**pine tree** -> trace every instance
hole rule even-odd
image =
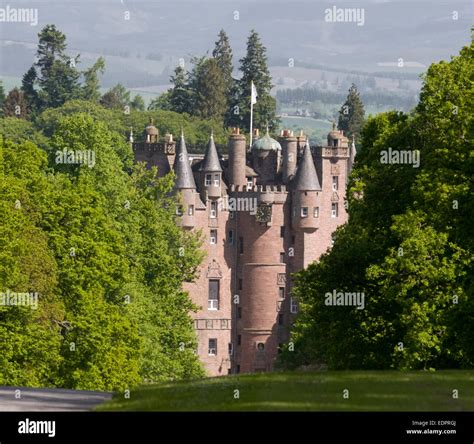
[[[346,101],[342,106],[339,112],[338,128],[344,131],[345,135],[350,139],[354,136],[356,140],[358,140],[363,126],[365,113],[363,104],[356,86],[353,82],[350,88]]]
[[[27,103],[28,111],[30,114],[35,113],[39,109],[40,105],[40,101],[38,92],[35,88],[35,84],[37,80],[37,74],[36,70],[33,65],[24,75],[22,79],[22,83],[21,90],[23,91],[25,99]]]
[[[253,81],[258,94],[257,102],[254,106],[253,113],[253,124],[254,128],[262,128],[268,125],[270,128],[274,128],[278,125],[278,120],[276,116],[276,100],[269,94],[272,87],[272,81],[267,64],[267,60],[266,49],[263,45],[257,32],[252,30],[247,42],[247,52],[245,57],[240,60],[241,66],[242,76],[239,82],[239,88],[236,92],[237,102],[233,107],[233,122],[248,130],[250,126],[250,114],[251,82]]]
[[[40,93],[41,105],[46,108],[60,106],[68,100],[79,97],[79,71],[75,68],[80,56],[72,58],[65,53],[66,47],[66,37],[63,33],[56,29],[55,25],[46,25],[38,35],[39,40],[36,66],[39,70],[38,83],[41,89]]]
[[[179,113],[190,113],[191,107],[191,92],[189,88],[188,79],[188,74],[182,66],[178,66],[174,71],[174,75],[170,79],[174,86],[170,91],[169,100],[170,105],[172,111]]]
[[[193,115],[204,118],[215,118],[221,121],[227,108],[227,103],[226,86],[223,74],[216,59],[203,57],[195,60],[195,65],[190,77],[190,85],[192,92],[192,105]]]
[[[231,90],[234,82],[232,76],[233,69],[232,56],[232,49],[231,49],[228,37],[224,30],[222,29],[219,34],[218,39],[215,43],[215,47],[212,53],[213,58],[217,61],[217,64],[221,70],[223,75],[224,81],[226,85],[226,91],[228,94]]]
[[[95,63],[87,70],[83,73],[84,77],[84,84],[82,87],[82,98],[91,101],[98,102],[101,96],[99,88],[100,88],[100,83],[98,77],[98,73],[104,74],[105,68],[105,60],[103,57],[99,57]]]
[[[5,117],[11,117],[26,118],[27,114],[27,103],[25,99],[24,94],[21,90],[17,88],[13,88],[9,93],[6,98],[3,105],[3,113]]]

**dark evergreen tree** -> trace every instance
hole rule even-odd
[[[130,103],[130,107],[135,110],[142,111],[146,110],[145,109],[145,103],[143,97],[140,95],[138,94],[134,96],[134,97]]]
[[[99,73],[103,74],[105,70],[105,60],[103,57],[99,57],[93,66],[92,66],[83,73],[84,79],[84,84],[82,87],[82,98],[89,101],[98,102],[101,96],[100,91],[100,83],[98,77]]]
[[[242,76],[239,82],[239,86],[236,92],[237,100],[232,109],[233,123],[249,130],[250,124],[250,114],[251,84],[252,80],[258,93],[257,103],[254,105],[253,122],[254,128],[263,128],[269,124],[270,129],[278,126],[278,120],[276,116],[276,100],[269,94],[272,87],[272,81],[267,64],[267,60],[266,49],[263,45],[257,32],[252,30],[247,42],[247,52],[245,57],[240,60],[241,66]]]
[[[170,91],[169,97],[169,101],[171,110],[180,113],[190,113],[191,109],[191,93],[188,82],[188,74],[182,66],[178,66],[174,71],[174,75],[170,79],[174,86]]]
[[[353,135],[358,141],[364,122],[365,113],[363,104],[356,86],[354,82],[349,89],[349,93],[345,102],[342,106],[339,112],[338,128],[344,131],[345,135],[351,139]]]
[[[78,81],[80,74],[76,67],[80,56],[72,58],[65,53],[66,47],[66,37],[63,33],[56,29],[55,25],[46,25],[38,35],[39,39],[36,67],[39,69],[38,83],[40,87],[40,94],[42,108],[56,107],[60,106],[68,100],[78,97],[80,89]]]
[[[222,121],[227,108],[227,101],[226,86],[222,70],[220,68],[216,59],[203,57],[194,61],[195,65],[190,77],[190,87],[192,91],[192,105],[193,115],[203,118],[215,118]]]
[[[124,86],[119,83],[105,93],[100,100],[100,104],[105,107],[111,109],[123,109],[127,106],[130,106],[130,93]]]
[[[23,76],[21,90],[23,91],[25,99],[27,103],[28,109],[29,114],[35,113],[39,109],[40,105],[40,101],[38,92],[35,86],[37,79],[37,74],[36,70],[33,65]]]
[[[3,83],[0,79],[0,113],[2,112],[3,106],[5,99],[5,93],[3,85]]]

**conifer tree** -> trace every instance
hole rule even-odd
[[[254,106],[253,115],[253,124],[254,128],[264,128],[267,124],[271,128],[276,127],[278,122],[276,115],[276,100],[269,94],[272,87],[272,81],[267,64],[267,60],[266,49],[263,45],[257,32],[252,29],[247,42],[247,52],[245,57],[240,60],[241,66],[242,76],[239,82],[239,88],[236,94],[237,98],[237,102],[233,109],[234,123],[248,130],[250,126],[250,114],[251,82],[253,81],[258,94],[257,102]]]
[[[22,83],[21,90],[23,91],[25,99],[27,103],[28,109],[29,114],[35,113],[40,107],[40,102],[38,92],[35,88],[35,83],[37,80],[37,74],[36,70],[33,65],[24,75],[22,79]]]
[[[185,112],[190,113],[191,107],[191,93],[189,87],[189,75],[181,65],[178,65],[174,71],[174,75],[170,77],[170,79],[174,86],[170,91],[169,97],[169,101],[171,110],[179,113],[183,113]]]
[[[103,74],[105,69],[105,60],[103,57],[99,57],[92,67],[83,72],[84,80],[84,84],[82,87],[82,99],[91,101],[98,102],[101,96],[100,91],[100,83],[98,77],[98,73]]]
[[[354,136],[356,140],[359,138],[364,122],[365,113],[363,104],[356,86],[354,82],[349,89],[348,95],[346,100],[339,112],[338,128],[344,131],[345,135],[350,139]]]

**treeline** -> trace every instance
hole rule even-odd
[[[431,65],[426,74],[418,105],[412,113],[390,112],[371,117],[363,127],[355,167],[350,177],[347,195],[349,221],[335,232],[335,245],[321,259],[296,275],[296,285],[293,292],[300,302],[300,312],[292,332],[292,345],[282,354],[281,365],[292,368],[303,365],[326,366],[332,369],[417,369],[470,368],[474,367],[474,224],[474,195],[472,187],[473,158],[472,154],[473,116],[472,74],[474,70],[474,47],[472,43],[450,61]],[[420,163],[382,162],[389,149],[419,157]],[[343,293],[359,294],[359,301],[364,298],[363,306],[356,307]],[[342,299],[335,305],[332,294],[343,294]]]
[[[335,92],[327,91],[312,87],[299,87],[301,88],[279,90],[276,95],[277,100],[282,103],[289,104],[298,104],[298,105],[320,101],[327,104],[339,104],[345,100],[345,94],[341,92]],[[409,110],[416,105],[416,98],[412,95],[407,94],[405,95],[385,93],[378,91],[367,91],[360,94],[365,105],[381,105],[390,106],[396,109],[400,109]]]

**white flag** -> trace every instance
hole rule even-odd
[[[257,103],[257,98],[258,96],[256,88],[252,80],[251,85],[251,103],[252,105],[256,103]]]

